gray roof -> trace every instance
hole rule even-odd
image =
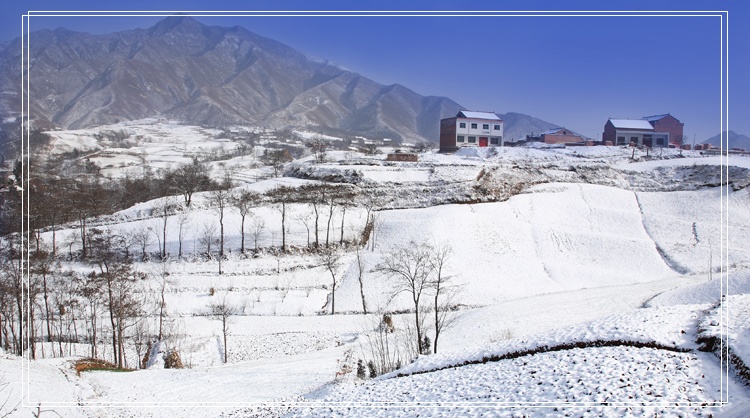
[[[541,133],[540,135],[553,134],[554,134],[565,128],[559,127],[557,128],[550,129]]]
[[[660,115],[646,116],[641,119],[646,120],[650,122],[658,120],[671,115],[669,114],[662,114],[664,115]]]

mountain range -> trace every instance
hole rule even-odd
[[[188,16],[173,16],[162,20],[150,28],[95,35],[62,29],[31,32],[30,103],[33,126],[43,129],[53,128],[76,129],[159,116],[193,124],[212,126],[249,125],[273,128],[317,128],[376,137],[387,137],[416,142],[437,142],[440,119],[453,116],[465,107],[446,97],[422,96],[400,84],[384,85],[325,61],[311,58],[282,43],[255,34],[242,27],[207,26]],[[0,115],[5,124],[20,114],[20,75],[23,70],[20,38],[0,45]],[[557,126],[518,112],[498,115],[505,120],[505,138],[523,138],[527,133],[543,131]]]
[[[750,137],[742,134],[738,134],[735,132],[730,130],[723,133],[728,142],[729,148],[741,148],[745,150],[750,150]],[[708,139],[703,142],[705,144],[710,144],[716,147],[721,147],[722,134],[719,134]]]

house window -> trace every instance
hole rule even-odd
[[[466,128],[466,123],[462,122],[460,123],[459,124],[459,128]]]
[[[656,140],[656,144],[660,146],[663,146],[664,144],[664,138],[662,137],[657,137]]]
[[[476,137],[472,136],[469,136],[468,139],[468,143],[476,143]]]
[[[471,125],[471,129],[477,129],[477,125],[476,123],[472,123]]]
[[[493,145],[499,145],[499,138],[497,137],[491,137],[490,140],[490,144]]]
[[[630,138],[631,143],[632,142],[637,143],[638,141],[638,137],[632,136]]]
[[[483,128],[481,129],[488,130],[489,130],[489,124],[483,124]]]
[[[624,144],[626,140],[627,139],[623,136],[619,136],[618,138],[617,136],[617,143],[620,144]]]
[[[463,136],[457,136],[457,142],[464,143],[465,141],[465,137]]]
[[[499,131],[500,129],[500,125],[494,125],[494,130]]]

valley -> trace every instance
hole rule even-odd
[[[195,191],[189,207],[180,194],[159,197],[86,219],[89,235],[125,239],[108,262],[125,259],[135,280],[128,291],[143,303],[137,316],[124,317],[124,365],[130,372],[75,371],[74,364],[91,353],[90,301],[64,302],[88,276],[102,272],[101,252],[93,240],[87,256],[82,254],[80,221],[73,218],[55,227],[42,227],[28,248],[33,257],[37,247],[53,261],[50,285],[59,286],[58,302],[68,310],[51,316],[54,342],[47,342],[45,319],[36,322],[36,361],[23,361],[6,351],[0,360],[0,372],[15,400],[23,386],[29,403],[68,416],[414,416],[505,414],[715,416],[720,412],[742,416],[750,400],[743,369],[705,346],[710,336],[717,336],[747,365],[747,294],[750,290],[750,213],[747,209],[750,158],[705,156],[697,152],[667,148],[651,154],[625,147],[568,147],[539,145],[462,150],[454,154],[418,151],[418,162],[387,162],[393,147],[379,146],[376,154],[352,145],[340,150],[330,144],[318,158],[309,145],[312,139],[299,138],[301,153],[275,170],[263,156],[290,143],[274,140],[249,144],[214,131],[162,121],[108,126],[102,132],[129,130],[130,147],[118,148],[92,132],[50,131],[49,158],[78,146],[106,181],[164,173],[191,164],[195,157],[214,151],[221,157],[204,159],[208,178],[225,181],[225,190],[236,197],[253,191],[259,197],[244,217],[234,204],[220,211],[216,190]],[[423,249],[429,254],[419,317],[422,335],[435,344],[434,314],[441,314],[439,345],[415,348],[415,302],[387,266],[402,255],[415,256]],[[104,303],[98,316],[97,357],[113,362],[112,332]],[[322,186],[353,193],[348,204],[314,200],[302,190],[320,191]],[[171,351],[178,351],[183,369],[165,369],[164,360]],[[436,299],[436,262],[440,261],[444,287]],[[36,318],[44,318],[43,297],[38,293]],[[285,206],[272,195],[287,190]],[[220,254],[218,221],[224,229]],[[245,143],[244,155],[229,155]],[[42,277],[32,265],[32,283]],[[231,308],[223,320],[217,308]],[[444,259],[433,257],[443,248]]]

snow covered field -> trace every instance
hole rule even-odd
[[[747,188],[726,191],[712,183],[714,178],[692,179],[687,190],[638,188],[623,175],[589,182],[570,179],[570,169],[603,165],[646,177],[679,167],[720,167],[722,159],[665,149],[663,159],[630,162],[631,150],[617,147],[525,148],[460,151],[457,155],[423,154],[419,163],[383,164],[383,156],[356,158],[368,164],[352,164],[343,153],[332,154],[324,170],[361,173],[365,184],[406,200],[421,187],[457,184],[472,189],[481,173],[526,164],[542,167],[554,182],[529,181],[528,186],[505,201],[432,205],[378,211],[374,235],[360,254],[361,269],[354,248],[344,250],[337,268],[339,280],[335,289],[336,315],[330,315],[331,280],[320,257],[307,251],[310,206],[289,204],[287,241],[295,249],[285,256],[269,249],[281,241],[281,214],[271,205],[255,209],[247,224],[264,223],[256,258],[240,254],[239,213],[228,211],[225,220],[227,255],[218,274],[218,260],[201,256],[200,230],[218,218],[205,193],[196,193],[192,209],[185,213],[184,259],[177,261],[178,215],[168,218],[166,246],[170,262],[136,261],[133,269],[148,275],[146,294],[156,294],[161,272],[169,272],[165,295],[169,329],[188,369],[168,370],[157,360],[147,369],[128,372],[87,371],[77,375],[71,363],[88,352],[84,344],[66,344],[67,357],[24,362],[8,354],[0,354],[0,377],[9,384],[0,394],[9,398],[0,416],[24,396],[24,406],[57,411],[61,416],[544,416],[750,416],[750,389],[717,353],[700,351],[699,336],[723,338],[737,357],[750,365],[750,195]],[[393,281],[375,268],[394,250],[417,242],[450,243],[452,253],[445,271],[461,287],[454,300],[453,323],[441,334],[438,354],[423,355],[390,374],[363,380],[356,377],[357,360],[368,358],[367,340],[378,327],[383,312],[390,312],[399,333],[413,321],[407,294],[392,297]],[[150,134],[162,149],[149,145],[147,164],[157,167],[180,163],[187,148],[231,148],[221,139],[205,140],[219,133],[154,123],[151,128],[128,126],[144,147]],[[161,230],[163,220],[154,214],[161,200],[157,198],[91,223],[117,232]],[[264,192],[278,185],[297,187],[317,180],[284,177],[256,182],[248,170],[238,188]],[[210,305],[225,300],[239,309],[231,319],[227,344],[223,344],[220,321],[209,314]],[[344,222],[345,239],[356,239],[368,219],[364,208],[348,208]],[[58,133],[55,148],[97,146],[80,139],[93,133]],[[62,251],[75,251],[75,224],[56,232]],[[342,233],[340,213],[335,215],[331,235],[336,243]],[[95,267],[66,261],[65,267],[85,273]],[[729,205],[729,227],[722,226],[722,202]],[[129,165],[128,161],[106,163],[114,173]],[[133,346],[126,353],[130,366],[139,363]],[[155,138],[164,129],[183,139]],[[155,239],[146,246],[149,253],[159,252],[159,244]],[[737,167],[750,168],[747,161],[735,156]],[[362,314],[362,293],[370,314]],[[13,415],[28,415],[29,410],[18,409]],[[41,237],[49,243],[51,231]],[[246,236],[246,248],[255,244]]]

